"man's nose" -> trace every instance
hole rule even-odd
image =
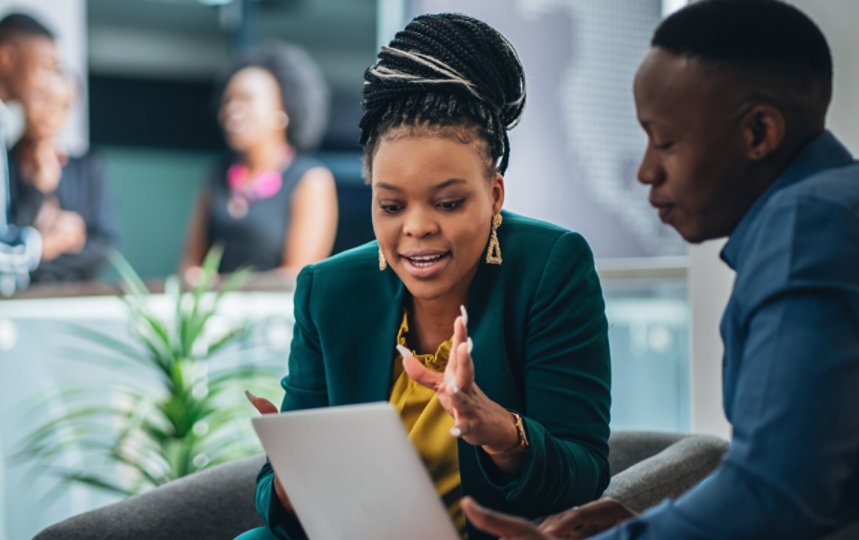
[[[638,169],[637,176],[639,182],[648,185],[658,184],[664,177],[664,171],[660,162],[652,148],[649,146],[645,151]]]

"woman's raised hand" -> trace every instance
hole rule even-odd
[[[450,433],[473,445],[482,447],[504,471],[517,470],[520,460],[511,451],[517,449],[519,442],[519,434],[511,413],[487,397],[475,383],[474,364],[471,355],[473,344],[467,333],[467,315],[465,308],[461,307],[462,314],[454,321],[454,336],[446,369],[441,373],[428,369],[403,346],[397,347],[403,358],[404,369],[412,379],[436,392],[440,403],[454,419],[454,425]]]

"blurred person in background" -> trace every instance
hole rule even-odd
[[[216,93],[219,105],[218,118],[232,154],[217,165],[199,194],[189,225],[181,271],[186,281],[195,282],[206,253],[213,244],[223,244],[224,252],[219,272],[231,272],[243,266],[252,266],[256,271],[282,270],[293,276],[305,265],[320,261],[330,254],[335,240],[338,213],[336,188],[333,174],[319,162],[305,154],[318,146],[327,124],[329,101],[328,88],[317,66],[301,48],[278,42],[273,42],[236,59],[228,68]]]
[[[21,101],[24,96],[43,85],[58,69],[58,56],[54,33],[39,21],[27,14],[14,12],[6,15],[0,22],[0,143],[0,223],[0,294],[9,296],[17,289],[29,285],[29,272],[40,263],[41,239],[39,233],[32,227],[19,229],[9,223],[10,201],[10,191],[5,142],[5,133],[9,127],[9,117],[5,103],[9,101]]]
[[[101,162],[90,154],[71,156],[57,139],[71,107],[79,98],[79,87],[69,75],[56,72],[50,76],[47,84],[30,92],[22,98],[26,122],[24,135],[9,152],[9,163],[11,206],[10,221],[18,227],[32,226],[41,233],[42,243],[41,261],[31,276],[32,282],[82,281],[95,279],[114,247],[117,236],[112,204],[109,196]]]
[[[0,21],[0,135],[9,135],[11,123],[5,104],[9,102],[20,102],[35,90],[44,87],[59,70],[59,56],[54,32],[40,21],[28,14],[13,12],[5,15]]]

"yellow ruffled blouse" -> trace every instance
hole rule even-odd
[[[393,376],[394,380],[389,401],[399,413],[410,439],[418,451],[432,479],[439,494],[460,534],[465,538],[465,528],[466,520],[460,506],[462,494],[458,462],[457,439],[450,435],[450,430],[453,426],[453,419],[440,404],[434,391],[421,385],[410,378],[402,366],[402,357],[398,355],[394,362]],[[440,344],[435,354],[418,354],[414,351],[415,357],[429,369],[439,372],[445,370],[452,343],[452,338]],[[397,335],[397,343],[412,349],[407,345],[408,324],[408,314],[404,313],[402,323]]]

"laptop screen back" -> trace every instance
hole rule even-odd
[[[459,537],[417,452],[408,437],[397,413],[388,402],[321,408],[254,417],[253,425],[309,539],[377,539],[454,540]]]

